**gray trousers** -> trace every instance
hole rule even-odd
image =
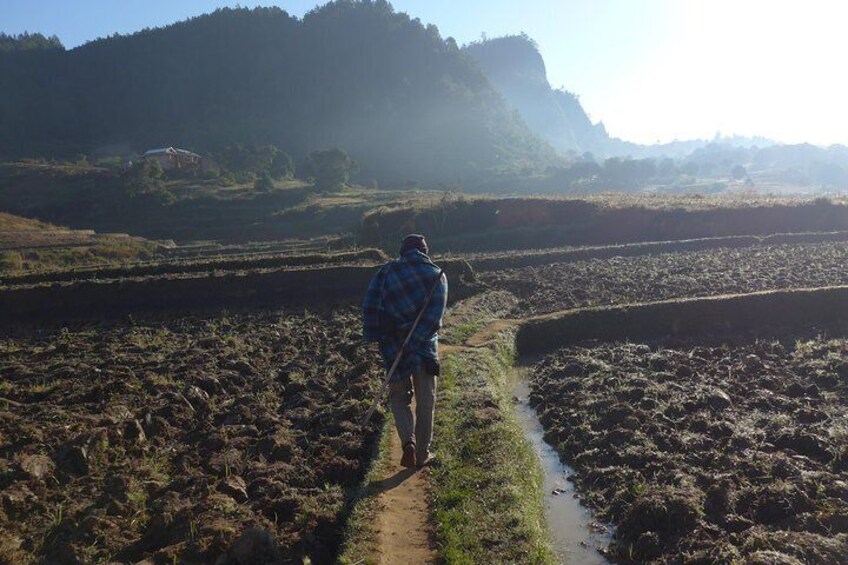
[[[400,381],[389,383],[389,401],[399,437],[403,446],[410,442],[414,442],[416,446],[416,454],[417,462],[421,463],[427,459],[433,435],[433,423],[437,382],[437,377],[427,374],[423,366],[417,366],[411,377]],[[411,405],[414,394],[416,402],[415,418],[413,415]]]

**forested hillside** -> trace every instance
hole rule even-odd
[[[128,36],[110,36],[67,51],[56,41],[5,42],[0,57],[0,158],[28,156],[64,157],[78,153],[142,151],[152,147],[176,145],[202,152],[219,150],[231,144],[272,143],[300,159],[313,150],[337,146],[346,150],[361,164],[360,181],[403,182],[465,181],[510,172],[540,170],[558,160],[552,148],[533,134],[507,106],[478,66],[461,52],[453,40],[441,38],[438,29],[394,11],[386,1],[339,1],[315,9],[300,20],[277,8],[224,9],[161,29],[150,29]]]

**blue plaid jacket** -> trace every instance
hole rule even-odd
[[[436,280],[439,269],[428,256],[416,249],[410,249],[397,259],[385,264],[376,274],[371,281],[362,306],[363,324],[363,336],[366,341],[379,342],[385,369],[389,370],[404,340]],[[440,281],[436,287],[418,326],[413,334],[395,373],[390,381],[398,381],[409,377],[422,357],[438,360],[438,335],[447,300],[447,279],[443,274]]]

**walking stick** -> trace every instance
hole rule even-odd
[[[440,283],[444,271],[440,269],[435,282],[431,288],[421,309],[414,321],[392,364],[388,373],[380,388],[375,394],[374,399],[361,424],[363,427],[366,426],[374,412],[382,401],[388,387],[391,379],[401,360],[403,353],[429,304],[433,294]]]

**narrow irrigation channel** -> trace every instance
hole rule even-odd
[[[443,346],[444,364],[436,426],[441,462],[430,474],[433,510],[436,523],[436,538],[442,558],[449,562],[460,555],[468,562],[576,563],[594,565],[611,563],[605,555],[612,538],[610,529],[598,523],[575,495],[573,484],[567,479],[573,471],[561,463],[555,450],[545,442],[543,429],[534,409],[528,405],[530,369],[517,361],[516,334],[524,320],[501,318],[503,295],[488,293],[460,303],[449,319],[446,332],[452,342]]]
[[[609,563],[604,554],[612,536],[609,528],[594,520],[589,510],[580,504],[572,482],[568,480],[574,470],[562,463],[554,448],[543,440],[544,431],[535,411],[528,403],[530,389],[525,369],[516,368],[514,372],[513,393],[516,403],[516,416],[539,461],[543,474],[543,480],[545,515],[552,546],[562,562],[586,565],[600,565]]]

